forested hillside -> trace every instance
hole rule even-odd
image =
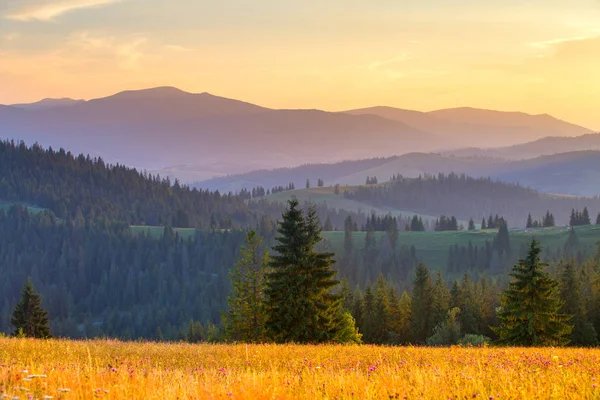
[[[557,225],[567,225],[572,209],[581,209],[588,207],[593,216],[600,210],[600,198],[594,197],[554,196],[545,194],[514,184],[507,184],[487,178],[473,178],[463,175],[452,174],[446,175],[440,174],[436,176],[428,176],[410,179],[398,176],[388,184],[362,186],[343,194],[346,198],[377,206],[386,206],[425,214],[444,215],[453,215],[460,219],[467,220],[471,218],[478,222],[492,214],[498,214],[504,217],[510,227],[524,226],[528,213],[542,216],[549,210],[555,216]]]
[[[126,224],[108,222],[104,223],[79,224],[75,221],[64,223],[49,212],[31,214],[18,204],[7,211],[0,210],[0,331],[8,332],[9,316],[19,297],[20,288],[29,276],[42,292],[56,335],[78,337],[104,334],[124,338],[157,337],[159,328],[165,338],[177,338],[191,320],[219,322],[220,313],[226,306],[226,296],[229,290],[228,272],[245,237],[242,232],[226,232],[204,233],[198,230],[192,238],[183,241],[171,228],[164,228],[164,233],[159,239],[140,234],[132,235]]]

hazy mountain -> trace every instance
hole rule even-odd
[[[498,171],[494,176],[501,180],[511,182],[517,182],[522,185],[532,187],[540,191],[551,193],[559,193],[577,195],[596,196],[600,195],[600,151],[584,151],[582,152],[574,152],[552,155],[507,164],[503,171]]]
[[[443,154],[461,157],[491,157],[509,159],[524,159],[567,152],[591,150],[600,150],[600,133],[594,133],[573,137],[548,137],[524,144],[498,148],[489,149],[473,148],[468,148],[445,152]]]
[[[206,94],[191,94],[172,88],[157,88],[146,90],[130,91],[65,107],[26,110],[13,107],[3,109],[0,121],[0,135],[6,138],[22,139],[29,143],[37,141],[42,145],[67,148],[75,152],[89,153],[93,156],[102,156],[105,160],[153,170],[175,165],[194,165],[197,176],[215,176],[217,165],[221,175],[255,169],[358,158],[363,158],[429,148],[438,141],[431,135],[400,122],[371,115],[360,116],[311,110],[272,110],[247,103]]]
[[[550,136],[574,136],[589,133],[589,129],[560,120],[546,114],[540,115],[533,115],[517,112],[506,112],[468,108],[445,109],[429,112],[422,112],[386,107],[373,107],[345,112],[355,115],[371,114],[402,122],[422,130],[437,134],[446,138],[452,138],[454,142],[447,142],[451,147],[464,146],[493,147],[511,145]]]
[[[298,189],[304,187],[307,177],[314,185],[319,177],[325,180],[325,185],[360,185],[365,183],[367,177],[377,177],[380,183],[387,181],[393,176],[399,174],[408,178],[441,173],[462,173],[475,177],[491,177],[505,182],[516,183],[544,192],[588,196],[597,196],[600,192],[600,151],[585,151],[538,157],[534,159],[515,161],[494,158],[472,157],[459,157],[436,154],[414,153],[383,159],[352,161],[341,163],[315,165],[269,171],[256,171],[246,174],[217,178],[198,183],[198,187],[204,188],[235,191],[244,188],[250,189],[257,186],[268,188],[293,182]]]
[[[102,157],[109,162],[129,165],[192,181],[260,169],[390,156],[418,151],[439,151],[445,148],[469,145],[489,146],[498,142],[514,144],[543,133],[569,135],[588,131],[583,128],[549,117],[471,109],[443,110],[427,113],[383,107],[339,113],[316,110],[275,110],[236,100],[215,96],[208,93],[191,94],[169,86],[150,89],[126,91],[107,97],[85,101],[66,99],[47,99],[37,103],[0,108],[0,136],[50,146]]]
[[[77,100],[69,98],[63,98],[57,99],[47,98],[40,101],[32,103],[15,104],[11,105],[12,107],[30,110],[39,110],[60,107],[66,107],[85,102],[84,100]]]

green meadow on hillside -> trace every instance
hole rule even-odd
[[[491,244],[498,230],[477,230],[475,231],[414,232],[400,232],[398,242],[399,246],[415,246],[419,258],[427,265],[433,268],[445,265],[448,255],[449,247],[454,245],[467,246],[470,241],[474,247],[484,245],[487,239]],[[518,249],[528,244],[534,238],[540,241],[544,250],[553,250],[557,248],[564,248],[569,234],[568,227],[557,227],[553,228],[522,230],[509,230],[511,248]],[[594,252],[600,241],[600,226],[594,225],[582,227],[576,227],[575,231],[579,240],[580,248],[586,250],[588,254]],[[323,236],[328,243],[330,250],[338,254],[342,254],[344,250],[344,232],[339,230],[334,232],[324,232]],[[353,239],[354,248],[360,249],[364,247],[366,232],[353,232]],[[378,243],[386,239],[386,232],[375,232]]]
[[[465,231],[425,232],[399,232],[398,245],[407,247],[414,246],[417,252],[419,259],[432,268],[437,269],[446,265],[449,248],[454,245],[467,246],[471,242],[473,246],[483,246],[486,240],[492,243],[498,230],[485,230]],[[552,228],[521,230],[509,230],[511,248],[518,249],[525,246],[534,238],[540,241],[543,249],[547,251],[564,248],[569,234],[568,227],[557,227]],[[600,242],[600,226],[592,225],[575,228],[581,249],[588,254],[593,254]],[[322,234],[330,251],[340,255],[344,253],[344,231],[329,231]],[[154,237],[158,237],[163,234],[164,228],[159,226],[130,226],[132,232],[149,234]],[[363,249],[365,242],[366,232],[353,232],[353,243],[355,249]],[[191,228],[173,228],[184,239],[194,235],[195,229]],[[385,232],[374,232],[378,243],[387,239]]]

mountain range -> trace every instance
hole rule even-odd
[[[0,137],[7,139],[23,140],[27,143],[37,142],[44,146],[63,147],[73,152],[100,156],[107,162],[124,164],[177,177],[188,182],[260,169],[396,155],[412,152],[430,152],[469,146],[485,148],[500,145],[512,145],[554,135],[573,136],[589,133],[589,129],[545,115],[532,115],[465,108],[440,110],[427,113],[382,107],[342,112],[329,112],[318,110],[291,110],[267,108],[245,102],[216,96],[207,93],[191,94],[169,86],[151,89],[127,91],[110,96],[86,101],[67,99],[46,99],[36,103],[0,106]]]

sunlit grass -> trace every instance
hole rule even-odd
[[[236,345],[129,343],[114,341],[78,341],[58,340],[44,341],[0,338],[0,393],[9,398],[43,398],[50,395],[55,399],[290,399],[296,398],[361,399],[450,399],[482,398],[487,399],[585,399],[600,398],[600,390],[596,386],[600,377],[600,350],[572,349],[444,348],[354,346]]]

